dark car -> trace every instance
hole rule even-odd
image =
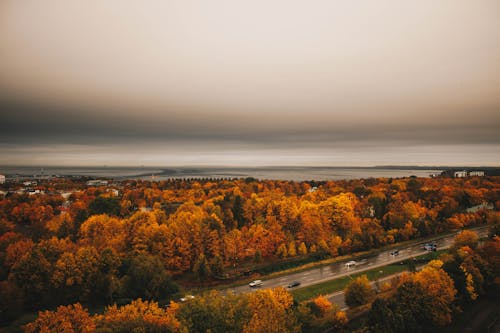
[[[399,255],[399,250],[395,250],[390,253],[392,256],[396,256]]]
[[[297,281],[295,281],[291,282],[289,285],[288,283],[288,288],[292,288],[295,287],[300,286],[301,283]]]

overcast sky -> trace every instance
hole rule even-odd
[[[0,0],[0,165],[201,165],[489,165],[500,166],[500,0],[409,1],[395,0],[228,1],[30,0]]]

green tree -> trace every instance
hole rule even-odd
[[[39,249],[36,247],[24,255],[12,268],[9,276],[9,280],[22,290],[25,296],[26,304],[30,307],[35,308],[47,301],[48,292],[50,291],[50,278],[52,270],[52,266]]]
[[[243,202],[242,198],[238,195],[236,195],[234,199],[234,201],[233,206],[231,210],[233,214],[234,219],[236,220],[239,228],[241,228],[245,223],[244,213],[243,206]]]
[[[209,264],[205,256],[202,252],[198,257],[193,267],[193,271],[197,277],[199,281],[202,281],[211,275],[210,265]]]
[[[178,287],[172,280],[165,269],[162,262],[158,257],[149,255],[139,255],[131,260],[129,268],[126,275],[126,284],[127,296],[134,298],[141,297],[149,300],[154,299],[160,299],[173,294],[178,291]]]
[[[351,281],[346,287],[344,291],[345,295],[345,300],[346,304],[350,307],[354,307],[366,304],[373,300],[375,294],[373,288],[370,283],[366,275],[363,275]]]
[[[369,332],[378,333],[390,333],[403,332],[404,328],[403,317],[398,312],[394,311],[394,303],[392,300],[388,300],[380,298],[377,298],[373,303],[370,311],[368,317],[368,322]]]
[[[189,330],[189,332],[198,333],[210,332],[214,333],[235,332],[242,332],[244,323],[249,320],[249,316],[244,295],[237,296],[230,294],[224,296],[215,291],[210,291],[182,304],[179,310],[178,316],[181,321]]]
[[[0,281],[0,324],[5,323],[14,319],[22,313],[23,301],[23,296],[21,291],[12,283],[8,281]]]
[[[89,211],[90,215],[106,214],[112,216],[119,216],[121,208],[118,198],[111,197],[107,197],[99,196],[92,201],[89,205]]]

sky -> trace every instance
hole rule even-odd
[[[287,165],[349,166],[400,165],[500,166],[500,2],[496,0],[411,1],[391,0],[242,1],[234,0],[172,0],[168,1],[94,0],[1,0],[0,5],[0,165],[122,166],[228,165],[237,166]]]

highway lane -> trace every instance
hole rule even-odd
[[[294,281],[299,281],[303,287],[338,278],[354,273],[365,271],[370,269],[387,265],[393,262],[397,262],[427,253],[422,246],[430,240],[424,240],[417,243],[404,247],[399,248],[399,255],[390,255],[394,249],[384,251],[376,255],[358,260],[355,267],[346,267],[345,264],[349,260],[300,272],[288,274],[289,275],[268,279],[262,276],[263,284],[260,288],[265,288],[287,287],[288,284]],[[438,238],[432,237],[437,245],[437,249],[444,249],[450,247],[457,232],[451,235]],[[236,294],[255,291],[259,288],[251,288],[247,285],[244,285],[227,289]],[[472,229],[478,233],[480,237],[485,237],[488,232],[488,226],[483,226]]]

